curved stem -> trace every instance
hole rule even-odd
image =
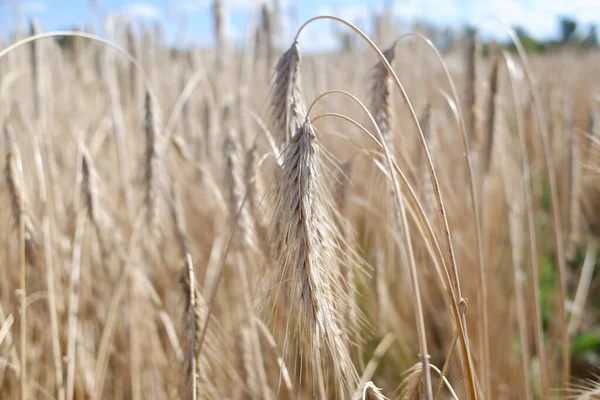
[[[460,338],[464,339],[466,333],[463,327],[461,317],[464,316],[463,308],[465,306],[454,290],[450,276],[448,273],[446,268],[444,266],[444,270],[446,273],[446,277],[449,284],[447,288],[452,306],[449,308],[452,310]],[[419,210],[421,217],[425,222],[431,236],[436,237],[415,194],[402,171],[392,159],[392,161],[394,168],[409,190],[409,192]],[[360,129],[365,133],[381,148],[383,147],[379,140],[374,137],[369,131],[360,124],[352,119],[342,114],[330,113],[324,113],[312,119],[313,124],[319,119],[326,117],[335,117],[343,119],[351,123]],[[468,348],[465,341],[461,340],[461,350],[464,360],[468,355]],[[444,261],[442,256],[442,262],[445,266]]]
[[[541,398],[548,398],[548,380],[546,360],[546,353],[543,330],[539,282],[539,267],[537,241],[537,237],[535,227],[535,220],[532,195],[533,188],[532,187],[530,166],[527,148],[523,118],[519,97],[517,91],[513,60],[507,53],[503,53],[508,72],[509,82],[511,89],[513,104],[516,117],[522,163],[522,171],[524,182],[523,186],[524,190],[527,219],[530,252],[531,274],[531,290],[534,299],[533,306],[535,339],[540,369],[540,394]]]
[[[545,165],[547,169],[550,193],[556,250],[556,254],[558,266],[558,276],[559,302],[558,307],[559,319],[559,323],[562,345],[562,384],[568,385],[570,378],[570,343],[567,329],[566,302],[566,293],[567,289],[566,274],[566,266],[562,225],[560,213],[559,197],[554,166],[552,151],[550,147],[549,133],[538,92],[534,86],[532,69],[525,50],[520,40],[513,29],[508,26],[503,24],[510,36],[516,47],[524,66],[525,74],[532,96],[539,128],[539,134],[541,139],[544,156]]]
[[[392,76],[410,112],[412,122],[418,133],[418,137],[421,148],[423,152],[426,156],[427,166],[434,193],[438,207],[438,211],[443,224],[444,233],[446,237],[447,245],[452,268],[453,282],[454,287],[459,299],[457,306],[461,308],[461,322],[462,326],[461,345],[465,351],[463,355],[463,361],[466,377],[466,384],[469,397],[474,400],[477,399],[477,395],[475,385],[475,379],[468,341],[466,318],[465,314],[466,308],[466,299],[463,299],[461,293],[457,266],[446,212],[437,177],[424,135],[413,107],[403,86],[394,70],[381,51],[370,38],[354,25],[340,18],[332,16],[318,16],[307,21],[301,26],[296,35],[295,40],[297,41],[300,34],[305,27],[311,22],[322,19],[327,19],[339,22],[345,25],[351,29],[362,38],[377,55],[385,68]]]
[[[138,69],[142,76],[146,88],[152,97],[156,99],[155,93],[153,89],[148,76],[140,62],[136,59],[126,50],[117,44],[109,40],[96,35],[84,32],[74,31],[70,31],[54,31],[42,33],[30,36],[16,42],[0,51],[0,59],[1,59],[14,50],[29,43],[43,39],[61,37],[77,37],[86,39],[100,43],[116,51],[121,54]]]
[[[205,76],[205,71],[202,69],[197,71],[188,81],[186,85],[176,101],[164,127],[165,143],[169,143],[168,142],[170,138],[173,133],[172,131],[178,118],[191,95]]]
[[[311,104],[308,110],[307,115],[309,116],[314,105],[322,98],[331,94],[340,94],[348,97],[358,104],[363,110],[378,133],[382,136],[379,127],[374,118],[364,103],[351,93],[343,90],[331,90],[318,96]],[[398,173],[409,190],[412,199],[419,208],[421,218],[425,222],[428,227],[431,238],[437,249],[440,249],[439,243],[422,207],[414,191],[410,185],[408,180],[395,161],[392,160],[393,167]],[[369,136],[370,139],[373,140],[380,150],[384,149],[382,144],[384,141],[379,140],[368,130],[351,118],[338,113],[326,113],[319,115],[312,120],[313,124],[317,120],[323,117],[329,116],[342,118],[356,126]],[[452,284],[445,260],[440,250],[440,259],[445,273],[448,278],[448,284]],[[451,301],[459,302],[451,295]],[[443,286],[447,283],[442,280],[441,282]]]
[[[394,45],[401,40],[408,37],[414,37],[420,39],[426,43],[428,47],[432,50],[443,69],[446,79],[450,86],[457,113],[459,128],[461,132],[464,149],[468,175],[472,205],[478,252],[479,274],[480,285],[478,285],[479,293],[482,302],[481,307],[483,311],[481,320],[482,326],[483,344],[483,367],[485,384],[484,387],[485,398],[490,399],[490,373],[491,369],[490,360],[490,353],[487,290],[487,278],[484,253],[483,248],[483,241],[481,215],[481,210],[478,203],[476,181],[474,177],[469,140],[466,130],[466,125],[460,105],[459,99],[454,82],[444,61],[441,55],[433,43],[427,38],[421,34],[417,33],[406,33],[398,38]]]
[[[401,221],[400,227],[404,234],[404,238],[406,246],[406,250],[408,250],[408,263],[410,267],[410,273],[415,299],[414,305],[417,324],[418,337],[421,361],[425,367],[424,375],[424,379],[428,400],[432,400],[432,395],[431,378],[429,368],[429,355],[427,349],[426,331],[422,301],[416,264],[410,231],[404,202],[404,198],[400,191],[399,185],[396,176],[393,172],[392,160],[387,145],[379,128],[370,113],[364,108],[374,124],[381,140],[381,144],[388,164]]]

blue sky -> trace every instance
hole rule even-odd
[[[507,23],[521,25],[538,38],[548,38],[556,35],[558,17],[564,15],[576,18],[581,24],[600,23],[600,0],[286,0],[279,0],[285,14],[282,40],[288,41],[297,25],[310,17],[321,14],[335,14],[351,21],[368,30],[370,26],[370,14],[383,11],[385,2],[391,2],[393,15],[399,22],[408,23],[420,19],[441,25],[459,26],[468,23],[477,26],[484,35],[504,37],[503,28],[491,18],[497,16]],[[168,42],[188,44],[193,42],[205,45],[212,43],[212,21],[210,12],[212,0],[96,0],[97,8],[92,12],[89,0],[0,0],[0,35],[9,32],[15,25],[14,4],[18,3],[20,14],[25,18],[32,16],[36,18],[44,30],[54,30],[86,25],[86,21],[92,21],[97,30],[103,25],[103,21],[120,18],[138,22],[162,22]],[[228,11],[227,29],[233,41],[239,41],[257,17],[262,0],[224,0]],[[310,40],[303,40],[315,48],[326,49],[334,47],[337,43],[331,33],[331,24],[320,22],[313,25],[306,34]],[[265,0],[269,5],[274,0]]]

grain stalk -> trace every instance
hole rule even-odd
[[[74,398],[75,390],[76,355],[79,307],[79,292],[81,271],[82,243],[87,218],[86,215],[85,203],[80,201],[76,201],[75,206],[76,224],[73,241],[71,267],[70,271],[69,296],[68,326],[66,378],[66,399],[71,400]],[[81,142],[79,146],[77,180],[76,187],[82,187],[83,179],[83,148]]]
[[[46,274],[46,282],[48,294],[48,307],[49,311],[52,336],[52,346],[56,379],[56,387],[58,400],[64,400],[65,396],[64,380],[61,353],[60,335],[58,325],[58,319],[54,269],[50,220],[51,208],[48,199],[48,192],[45,177],[44,166],[41,147],[36,135],[33,135],[34,147],[34,154],[40,197],[41,206],[43,211],[42,224],[43,243],[44,253],[44,263]]]
[[[28,218],[25,213],[27,203],[24,185],[23,168],[19,151],[13,139],[9,129],[5,127],[5,140],[8,149],[6,156],[5,176],[11,202],[11,206],[14,218],[18,224],[19,262],[19,302],[20,330],[20,353],[21,361],[20,370],[18,374],[20,382],[20,398],[24,400],[28,397],[27,392],[27,291],[26,283],[27,279],[26,263],[27,243],[27,237],[31,235],[31,231],[27,227]]]
[[[534,82],[533,73],[527,54],[520,40],[512,28],[506,28],[516,47],[524,66],[526,80],[530,89],[537,119],[544,158],[545,166],[547,171],[551,205],[557,264],[559,297],[558,302],[558,322],[562,345],[561,349],[562,373],[562,383],[566,385],[570,379],[570,340],[568,334],[566,309],[567,291],[567,276],[566,261],[558,191],[556,176],[552,152],[550,146],[548,129],[538,91]]]
[[[534,399],[531,384],[528,328],[527,311],[525,299],[524,286],[526,279],[525,271],[523,270],[524,248],[525,239],[524,234],[524,197],[520,195],[520,190],[515,190],[513,177],[518,176],[512,168],[508,144],[507,142],[501,152],[502,158],[505,197],[508,208],[508,217],[509,235],[511,247],[516,309],[518,326],[521,361],[522,377],[524,388],[524,398],[528,400]],[[500,115],[498,116],[497,131],[505,142],[509,140],[508,132]]]
[[[519,138],[519,148],[522,167],[521,168],[524,181],[523,187],[524,191],[527,220],[530,263],[531,267],[531,291],[533,299],[533,307],[535,339],[540,368],[540,392],[541,398],[547,398],[549,394],[549,388],[547,367],[546,360],[546,351],[542,321],[541,302],[539,279],[540,275],[539,268],[539,261],[535,219],[533,201],[533,188],[531,180],[532,176],[530,168],[530,164],[526,141],[524,119],[521,104],[518,95],[515,74],[515,66],[512,58],[506,53],[502,53],[507,66],[512,99],[517,123],[517,130]]]

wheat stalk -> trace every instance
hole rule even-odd
[[[529,400],[533,398],[531,383],[529,347],[527,312],[527,308],[524,288],[526,277],[523,265],[525,241],[524,232],[524,208],[525,197],[520,194],[519,186],[514,185],[514,177],[519,175],[518,167],[509,159],[511,154],[509,144],[510,137],[502,115],[497,115],[496,130],[504,143],[504,147],[500,153],[502,158],[505,193],[508,210],[509,237],[511,246],[516,305],[520,347],[524,393],[524,397]]]
[[[20,279],[19,288],[20,334],[20,349],[21,363],[20,370],[18,375],[20,380],[20,398],[24,400],[28,397],[27,390],[27,288],[26,284],[27,280],[26,264],[27,256],[27,242],[31,243],[31,228],[27,228],[27,218],[25,212],[27,202],[24,187],[23,169],[20,154],[12,136],[10,129],[6,125],[5,130],[5,140],[8,149],[6,156],[5,177],[9,192],[13,214],[18,226],[19,252],[19,275]]]

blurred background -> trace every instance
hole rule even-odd
[[[446,376],[461,398],[467,399],[466,370],[458,354],[454,307],[468,299],[468,333],[482,399],[548,399],[592,378],[580,399],[598,398],[600,354],[600,68],[600,0],[256,0],[119,1],[115,0],[0,0],[0,50],[33,34],[61,30],[94,33],[124,48],[140,65],[105,45],[72,34],[36,41],[10,51],[0,59],[0,154],[6,157],[1,195],[0,274],[0,398],[111,399],[196,398],[190,382],[198,383],[197,398],[282,398],[281,379],[289,365],[292,398],[307,399],[317,386],[302,356],[312,332],[288,340],[290,312],[271,319],[271,308],[279,299],[272,292],[294,280],[280,279],[279,222],[281,166],[276,162],[311,102],[329,90],[345,89],[366,103],[414,193],[413,214],[422,203],[423,217],[409,220],[424,307],[423,318],[432,366],[448,367]],[[414,298],[393,191],[388,184],[380,152],[362,131],[327,113],[342,113],[371,128],[362,108],[340,95],[323,97],[311,111],[313,124],[319,115],[317,140],[323,151],[321,184],[333,195],[340,250],[334,264],[347,278],[351,298],[338,313],[347,332],[347,359],[391,397],[419,363],[420,332],[415,327]],[[355,23],[385,50],[423,127],[446,206],[462,295],[449,299],[438,275],[439,264],[450,263],[418,131],[388,71],[352,30],[322,19],[310,24],[294,45],[295,34],[302,23],[318,15],[333,15]],[[530,57],[530,67],[523,63],[500,20],[514,28]],[[422,40],[396,40],[406,32],[422,32],[442,52],[441,63]],[[204,320],[211,321],[202,353],[194,346]],[[324,363],[325,374],[338,381],[335,354]],[[474,198],[480,199],[481,239],[476,228]],[[213,319],[208,319],[203,301],[214,295]],[[341,399],[342,389],[331,383],[327,398]],[[240,227],[230,251],[226,244],[233,225]],[[467,173],[465,153],[471,157],[475,174]],[[200,284],[191,303],[191,278]],[[336,293],[337,281],[322,292]],[[19,232],[18,220],[29,221]],[[464,148],[463,133],[472,145]]]
[[[276,16],[277,42],[282,46],[290,41],[300,22],[317,15],[330,14],[349,20],[370,33],[375,33],[375,26],[381,27],[377,20],[386,19],[397,29],[411,30],[416,25],[442,49],[450,48],[458,33],[466,27],[476,28],[482,39],[508,40],[503,27],[496,18],[517,28],[521,37],[527,37],[530,47],[541,49],[567,41],[577,42],[583,45],[596,46],[598,42],[597,24],[600,19],[600,3],[596,0],[416,0],[377,0],[373,1],[359,0],[230,0],[224,2],[224,22],[226,35],[232,43],[241,46],[246,33],[259,24],[265,7]],[[213,20],[211,16],[212,0],[150,0],[146,1],[84,0],[48,1],[41,0],[19,1],[2,0],[0,4],[0,35],[9,35],[25,20],[34,16],[44,30],[85,28],[109,35],[116,23],[125,21],[135,24],[161,24],[166,41],[173,47],[184,48],[191,46],[210,47],[213,42]],[[323,23],[315,25],[304,34],[312,36],[305,47],[305,51],[333,51],[347,48],[353,45],[352,40],[336,30],[334,25]],[[379,36],[387,36],[382,31]]]

